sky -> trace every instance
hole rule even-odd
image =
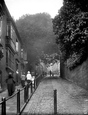
[[[19,19],[22,15],[28,14],[32,15],[30,14],[43,13],[44,12],[50,14],[51,16],[51,18],[53,18],[58,14],[58,10],[60,9],[63,4],[63,0],[5,0],[5,2],[9,11],[11,15],[15,20]]]

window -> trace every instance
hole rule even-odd
[[[8,48],[6,50],[6,62],[7,66],[13,69],[14,71],[14,55],[12,51]]]
[[[0,38],[2,34],[2,17],[0,17]]]
[[[23,49],[21,49],[21,58],[23,58]]]
[[[19,50],[19,46],[17,38],[16,40],[16,50],[18,53]]]
[[[7,23],[7,36],[11,39],[9,39],[11,47],[12,47],[15,52],[16,50],[15,41],[14,32],[13,28],[9,21]]]
[[[17,61],[16,62],[16,72],[18,72],[18,65],[19,65]]]
[[[14,51],[16,51],[16,47],[15,44],[11,38],[11,47],[12,47]]]
[[[13,27],[10,23],[10,34],[11,42],[11,46],[14,50],[15,52],[16,50],[16,44],[15,43],[16,35]]]
[[[7,36],[9,36],[9,25],[7,23]]]
[[[13,27],[11,25],[11,39],[13,39]]]

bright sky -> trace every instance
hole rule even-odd
[[[58,15],[58,10],[60,9],[63,4],[63,0],[5,0],[5,2],[8,8],[11,15],[14,19],[19,19],[19,17],[21,17],[23,15],[28,14],[32,14],[41,13],[45,12],[51,15],[52,18],[54,18],[54,15],[55,17],[57,13]]]

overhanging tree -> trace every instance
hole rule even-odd
[[[87,2],[87,0],[84,0],[83,7],[80,1],[78,2],[75,0],[69,1],[71,0],[64,0],[64,3],[62,7],[59,12],[59,15],[56,16],[53,21],[53,27],[54,31],[57,36],[56,43],[61,45],[60,49],[64,57],[64,61],[66,61],[70,59],[71,60],[70,63],[71,63],[71,61],[74,62],[75,63],[70,64],[68,64],[71,69],[75,67],[79,64],[80,64],[86,59],[88,55],[87,56],[88,42],[88,15],[87,11],[88,5],[86,4]]]

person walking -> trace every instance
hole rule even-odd
[[[15,89],[15,80],[14,80],[11,72],[10,72],[7,79],[6,80],[8,93],[8,96],[10,96],[14,93]]]
[[[28,84],[32,81],[32,77],[30,72],[29,70],[26,76],[27,82]]]
[[[33,74],[32,79],[32,85],[34,88],[34,83],[35,77]]]
[[[52,75],[52,71],[50,69],[50,78]]]

